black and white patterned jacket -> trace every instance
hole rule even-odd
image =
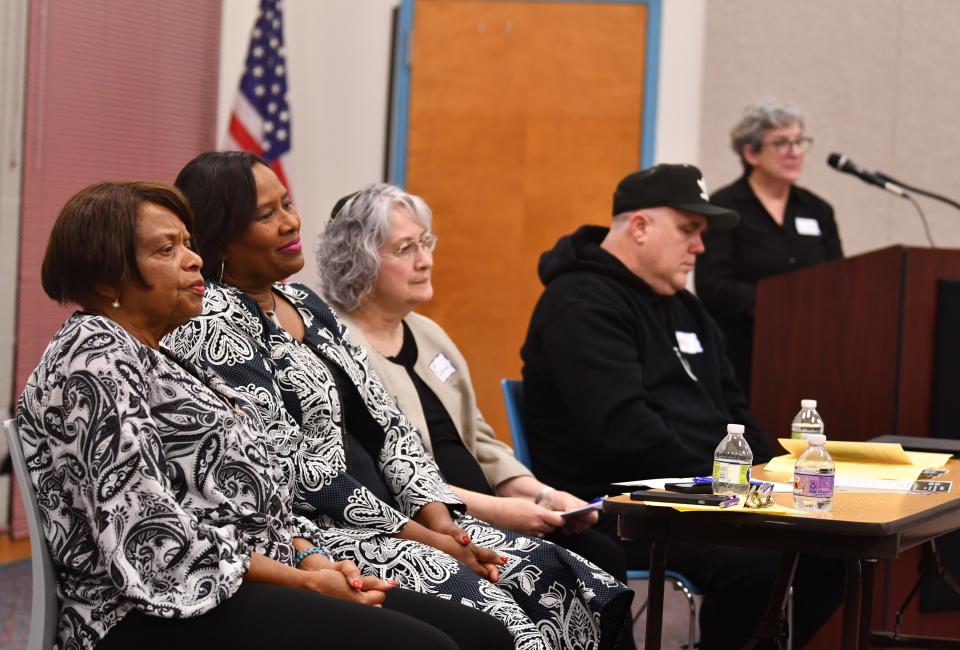
[[[291,537],[301,536],[320,544],[315,524],[293,514],[291,488],[275,463],[273,447],[250,403],[218,378],[206,376],[189,363],[181,363],[140,343],[117,323],[103,316],[78,313],[69,318],[51,341],[27,383],[17,407],[17,422],[32,480],[37,493],[46,540],[55,565],[61,602],[60,647],[91,648],[133,608],[150,615],[172,618],[196,616],[215,607],[239,588],[253,551],[292,565]]]
[[[299,511],[333,525],[371,536],[396,533],[423,505],[437,500],[462,511],[463,504],[448,487],[431,456],[424,450],[419,433],[399,410],[377,376],[370,370],[365,350],[349,341],[344,327],[320,297],[302,284],[273,285],[298,311],[306,327],[303,342],[297,341],[265,315],[251,296],[228,285],[209,282],[203,301],[203,315],[178,328],[164,340],[177,354],[219,374],[256,405],[270,434],[287,477],[296,477],[296,502]],[[343,418],[336,382],[325,362],[338,364],[352,380],[369,411],[385,432],[385,444],[377,461],[379,470],[400,511],[384,503],[347,473],[342,434]]]

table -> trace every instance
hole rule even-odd
[[[874,568],[877,560],[894,559],[902,552],[960,527],[960,485],[955,485],[952,492],[926,495],[836,492],[832,512],[780,515],[737,511],[681,512],[670,508],[646,506],[623,495],[605,499],[604,510],[618,515],[620,536],[625,539],[648,541],[651,545],[651,554],[645,648],[651,650],[660,649],[666,546],[671,542],[703,542],[705,530],[709,529],[710,543],[776,549],[783,553],[783,559],[770,604],[759,631],[768,637],[779,622],[799,553],[813,553],[846,559],[847,570],[842,627],[842,648],[849,650],[865,647],[869,631]],[[790,480],[784,476],[767,473],[757,465],[752,474],[759,480]],[[953,459],[945,466],[951,471],[946,478],[960,477],[960,461]],[[777,494],[773,496],[779,504],[792,506],[792,494]]]

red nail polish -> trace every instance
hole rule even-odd
[[[392,585],[397,586],[400,584],[398,580],[395,579],[391,579],[387,581],[387,582]]]
[[[359,579],[355,579],[351,581],[351,585],[353,588],[358,590],[362,588],[363,584],[361,580]]]
[[[463,534],[462,541],[465,545],[466,544],[470,543],[471,539],[471,537],[470,536],[465,534],[464,536]]]
[[[499,558],[502,563],[506,563],[508,562],[508,558],[504,556],[499,556]]]

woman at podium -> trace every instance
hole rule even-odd
[[[767,277],[842,257],[843,253],[832,207],[820,197],[796,184],[803,170],[804,159],[814,140],[804,133],[804,121],[797,110],[776,100],[770,99],[746,107],[741,118],[731,132],[731,146],[741,160],[744,171],[740,178],[712,195],[711,203],[738,211],[741,220],[736,228],[722,232],[707,232],[703,238],[706,250],[696,261],[695,285],[698,296],[724,332],[727,340],[727,353],[745,393],[749,398],[756,282]]]

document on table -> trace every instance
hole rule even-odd
[[[949,453],[907,452],[897,443],[878,443],[839,441],[827,441],[827,449],[834,459],[836,467],[836,489],[856,489],[909,491],[921,472],[926,469],[943,467],[951,457]],[[765,467],[767,472],[792,474],[796,459],[807,446],[806,440],[780,439],[781,444],[790,454],[772,458]]]
[[[802,511],[775,503],[771,505],[760,508],[745,508],[742,501],[736,505],[726,508],[719,508],[714,506],[691,504],[684,504],[655,501],[644,501],[640,500],[636,503],[641,503],[646,506],[659,507],[668,507],[683,512],[695,511],[718,512],[744,512],[749,513],[782,515],[802,513]]]
[[[924,468],[941,467],[949,461],[951,454],[944,453],[905,451],[899,443],[880,443],[845,441],[833,441],[827,440],[825,447],[835,462],[849,462],[865,464],[900,465],[918,465]],[[778,440],[783,448],[787,450],[792,457],[798,457],[808,446],[806,441],[801,439],[782,439]]]
[[[645,479],[630,481],[613,483],[613,485],[620,487],[629,488],[646,487],[652,489],[665,489],[666,483],[689,483],[694,481],[694,477],[686,477],[684,478],[675,478]],[[778,493],[792,493],[792,483],[772,482],[774,486],[773,492]],[[792,463],[789,470],[792,474]]]

